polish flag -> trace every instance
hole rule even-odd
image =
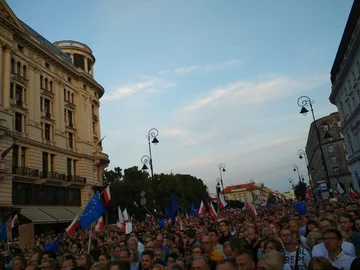
[[[339,183],[337,183],[336,186],[337,190],[339,194],[343,194],[344,192],[344,191]]]
[[[109,202],[111,199],[110,186],[107,186],[105,190],[103,192],[105,203]]]
[[[351,198],[356,198],[357,196],[357,195],[351,187],[350,190],[350,194]]]
[[[65,230],[69,236],[71,236],[75,230],[75,229],[80,227],[79,218],[79,217],[77,214],[76,216],[72,222]]]
[[[309,201],[311,197],[311,193],[310,189],[307,189],[306,192],[306,196],[305,194],[306,200],[307,201]]]
[[[224,196],[220,191],[219,193],[219,208],[222,209],[226,207],[227,203],[224,198]]]
[[[103,227],[104,227],[104,223],[103,218],[101,215],[97,222],[94,230],[96,232],[100,232]]]
[[[198,213],[199,216],[201,216],[205,213],[206,209],[202,200],[200,206]]]
[[[218,216],[212,203],[213,202],[209,202],[209,212],[212,217],[216,220],[218,219]]]
[[[16,223],[17,225],[18,223],[18,217],[16,213],[11,222],[11,229],[13,229]]]
[[[128,221],[129,219],[128,212],[127,214],[127,210],[125,207],[125,210],[123,212],[124,221]]]
[[[125,220],[120,207],[118,207],[118,221],[121,225],[122,224],[126,221]]]
[[[124,228],[124,230],[125,234],[130,234],[132,231],[132,222],[126,222]]]
[[[138,205],[135,200],[133,204],[134,207],[138,207]]]
[[[254,219],[256,218],[257,214],[257,212],[254,206],[251,204],[247,202],[246,203],[245,208],[246,208]]]

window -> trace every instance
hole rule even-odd
[[[44,82],[43,77],[44,76],[40,75],[40,88],[43,89],[44,89]]]
[[[22,132],[22,114],[17,112],[15,114],[15,130],[19,132]]]
[[[70,176],[72,175],[72,160],[68,158],[67,159],[67,175]]]
[[[46,62],[45,63],[45,67],[49,69],[50,69],[50,64]]]
[[[69,132],[68,135],[68,146],[71,148],[73,148],[73,133]]]
[[[55,156],[56,155],[52,154],[50,156],[50,170],[52,173],[56,170],[54,169],[55,167]]]
[[[22,88],[21,86],[16,84],[15,89],[15,95],[16,103],[18,106],[22,106]]]
[[[67,92],[65,88],[64,90],[64,101],[68,100],[66,98],[66,92]]]
[[[11,62],[11,72],[14,73],[15,73],[15,61],[12,57]]]
[[[70,127],[73,127],[73,115],[72,111],[68,110],[68,123]]]
[[[18,43],[18,47],[17,45],[19,51],[22,52],[24,51],[24,47],[19,44]]]
[[[334,152],[334,145],[330,145],[329,147],[328,145],[328,152],[330,153]]]
[[[68,77],[68,82],[72,83],[71,82],[71,78],[69,77]]]
[[[73,160],[73,175],[76,176],[76,166],[77,168],[76,164],[77,166],[77,161],[75,160]]]
[[[21,63],[19,62],[17,62],[17,70],[16,71],[19,76],[21,72]]]
[[[21,167],[24,167],[22,168],[26,167],[26,149],[25,147],[21,147]]]
[[[75,104],[74,103],[74,94],[72,92],[71,97],[71,103]]]
[[[17,168],[19,165],[18,161],[19,147],[16,145],[15,145],[12,150],[13,151],[12,154],[12,166],[13,168]]]
[[[50,81],[50,90],[52,93],[53,89],[53,83],[54,82]]]
[[[10,98],[14,98],[14,85],[11,81],[10,86]]]
[[[88,89],[87,88],[85,84],[83,84],[83,85],[84,90]]]
[[[44,111],[46,115],[47,116],[45,117],[50,119],[51,117],[50,118],[51,108],[51,104],[50,100],[46,99],[44,99]]]
[[[48,90],[48,80],[49,79],[45,78],[45,90]]]
[[[30,184],[20,183],[13,182],[12,191],[12,201],[14,205],[28,205],[30,201]]]
[[[326,124],[325,123],[322,127],[323,131],[325,132],[329,130],[329,126]]]
[[[67,191],[67,205],[72,206],[80,206],[81,204],[81,198],[80,189],[70,188],[68,188]]]
[[[27,76],[27,68],[24,64],[23,69],[23,78],[25,78],[26,80]]]
[[[48,142],[49,141],[51,140],[51,128],[50,124],[46,124],[44,125],[45,127],[45,132],[44,136],[45,134],[45,138]]]
[[[331,157],[331,163],[333,164],[337,163],[337,158],[335,157]]]
[[[42,113],[43,109],[43,98],[40,98],[40,110]]]
[[[42,170],[45,177],[47,176],[48,168],[48,155],[50,155],[46,152],[43,152],[42,159]]]
[[[335,175],[339,175],[340,173],[339,168],[337,167],[332,169],[334,170],[333,171]]]

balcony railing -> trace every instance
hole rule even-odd
[[[12,169],[12,173],[19,176],[34,177],[42,179],[45,179],[54,180],[66,182],[77,183],[86,184],[86,178],[84,177],[71,175],[67,175],[63,173],[54,172],[42,171],[35,169],[27,167],[13,167]]]

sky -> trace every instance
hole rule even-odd
[[[252,180],[282,192],[290,190],[289,177],[296,181],[297,177],[291,166],[298,164],[301,174],[307,175],[304,160],[298,160],[297,150],[305,148],[311,117],[300,115],[297,100],[301,95],[307,95],[313,100],[316,117],[323,117],[337,110],[329,101],[331,89],[330,72],[351,7],[353,0],[110,0],[59,0],[7,0],[17,16],[50,41],[73,39],[85,43],[92,49],[96,59],[94,70],[95,78],[105,89],[100,108],[101,135],[106,137],[103,142],[103,146],[111,161],[109,169],[118,166],[122,168],[141,165],[141,156],[148,154],[147,135],[151,128],[159,129],[158,144],[152,147],[154,173],[190,174],[202,179],[211,192],[215,191],[216,180],[219,176],[219,163],[226,163],[226,171],[223,176],[224,186],[246,183]]]

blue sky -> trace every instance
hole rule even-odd
[[[299,96],[308,95],[315,101],[314,108],[317,117],[326,116],[337,109],[327,101],[331,90],[329,74],[353,0],[145,0],[105,0],[49,1],[7,0],[10,6],[18,17],[51,41],[71,39],[85,43],[91,47],[97,60],[95,66],[95,79],[107,89],[100,107],[102,135],[106,135],[103,145],[111,160],[110,168],[117,166],[124,168],[135,165],[141,166],[140,158],[148,153],[146,136],[149,129],[155,127],[159,130],[159,144],[152,149],[155,173],[188,173],[201,178],[214,192],[219,163],[226,163],[227,171],[224,175],[224,185],[245,183],[252,179],[280,191],[285,191],[291,188],[287,178],[297,179],[291,165],[298,164],[302,174],[306,174],[304,162],[299,160],[296,151],[305,147],[311,117],[300,115],[296,101]]]

